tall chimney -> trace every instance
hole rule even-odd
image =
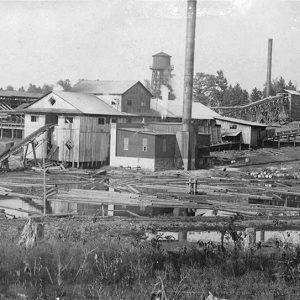
[[[190,131],[190,127],[192,110],[193,85],[194,61],[195,38],[196,18],[196,12],[197,0],[187,0],[187,14],[186,35],[186,39],[185,62],[184,84],[183,107],[183,116],[182,120],[183,124],[183,131]]]
[[[271,93],[271,79],[272,61],[272,49],[273,41],[272,39],[268,39],[268,53],[267,70],[267,74],[266,91],[266,97],[269,97]]]
[[[185,170],[194,169],[195,167],[195,147],[196,137],[191,127],[192,104],[193,88],[194,59],[195,38],[196,16],[196,12],[197,0],[187,0],[187,12],[186,35],[185,69],[184,78],[183,110],[182,125],[182,131],[178,131],[176,134],[179,150],[182,160],[183,166]]]

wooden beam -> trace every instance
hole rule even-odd
[[[34,141],[31,142],[32,148],[34,159],[35,164],[37,164],[37,161],[35,148]]]
[[[28,150],[29,144],[27,144],[26,147],[23,159],[23,165],[25,168],[26,164],[26,158]]]

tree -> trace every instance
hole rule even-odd
[[[222,105],[224,95],[226,90],[227,90],[228,86],[228,84],[227,79],[226,79],[222,70],[218,70],[220,71],[217,71],[216,82],[216,89],[215,93],[217,100],[219,106]]]
[[[30,83],[28,88],[27,91],[27,92],[34,93],[42,93],[42,89],[41,88],[36,86],[36,85]]]
[[[252,91],[250,95],[250,100],[251,102],[255,102],[262,99],[263,97],[263,92],[259,90],[255,87]]]
[[[287,84],[286,89],[291,90],[296,90],[296,86],[293,84],[291,80],[289,80],[288,85]]]
[[[204,104],[212,107],[214,106],[218,106],[222,105],[223,97],[228,85],[227,81],[222,70],[218,70],[216,75],[208,74],[201,72],[196,74],[194,78],[193,93],[193,101],[200,102]]]
[[[233,88],[231,85],[226,89],[226,90],[224,94],[223,101],[223,105],[226,106],[238,106],[245,105],[249,103],[249,95],[247,91],[242,89],[238,82]]]
[[[25,88],[23,86],[19,88],[18,91],[21,92],[25,92]]]
[[[44,84],[42,88],[41,89],[43,94],[45,94],[52,91],[53,89],[53,85]]]
[[[69,91],[73,88],[72,87],[71,83],[69,79],[64,79],[66,80],[60,80],[56,83],[59,85],[65,90],[63,91]]]
[[[14,91],[14,89],[12,85],[8,85],[6,88],[6,91]]]

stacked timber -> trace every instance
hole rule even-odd
[[[158,207],[168,207],[199,208],[208,208],[211,206],[205,200],[196,202],[192,201],[179,200],[174,198],[170,199],[166,199],[151,195],[140,194],[134,193],[126,193],[110,192],[98,190],[90,190],[72,189],[67,192],[60,192],[55,195],[48,198],[49,201],[59,201],[77,203],[81,203],[101,205],[109,205],[136,206],[147,207],[145,206]]]

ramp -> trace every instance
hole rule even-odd
[[[278,123],[283,124],[289,121],[291,117],[290,103],[288,95],[282,94],[283,95],[274,96],[266,98],[260,100],[243,106],[235,107],[217,107],[213,109],[223,116],[231,117],[259,123],[267,124],[271,124]]]
[[[47,124],[41,127],[37,130],[32,133],[26,137],[21,141],[20,142],[9,149],[6,150],[0,154],[0,162],[2,162],[8,158],[13,154],[15,153],[24,146],[25,146],[32,142],[38,137],[49,129],[55,126],[57,124],[54,124],[50,123],[52,124]]]

